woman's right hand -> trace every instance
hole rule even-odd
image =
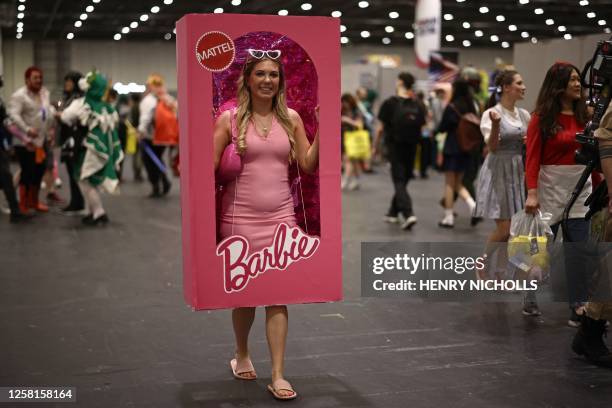
[[[501,117],[499,113],[496,110],[492,109],[489,112],[489,116],[492,122],[498,123],[501,121]]]
[[[526,213],[535,215],[537,212],[539,208],[539,203],[537,195],[537,190],[535,189],[531,189],[528,191],[528,195],[525,204],[525,211]]]

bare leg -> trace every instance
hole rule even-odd
[[[500,249],[499,243],[507,242],[509,238],[510,226],[510,219],[495,219],[496,227],[488,238],[486,247],[485,248],[485,253],[489,260],[490,260],[496,250]],[[496,269],[500,269],[507,264],[507,251],[504,246],[501,251],[498,251]]]
[[[448,170],[445,174],[444,202],[445,209],[453,209],[453,194],[455,190],[455,186],[456,182],[455,181],[456,177],[454,172]]]
[[[284,357],[288,327],[288,316],[287,307],[283,305],[281,306],[270,306],[266,307],[266,332],[272,363],[272,382],[284,378],[283,374],[284,370]],[[292,395],[290,391],[278,391],[279,394],[285,396]]]
[[[232,314],[232,319],[234,332],[236,343],[236,359],[239,360],[249,358],[248,339],[249,333],[255,317],[255,307],[245,307],[241,308],[233,309]],[[255,373],[251,371],[252,372],[241,373],[241,376],[251,378],[255,378]]]

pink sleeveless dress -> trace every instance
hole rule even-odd
[[[220,222],[220,234],[222,239],[234,235],[244,236],[249,241],[250,252],[257,251],[272,244],[275,230],[279,223],[284,222],[290,226],[295,226],[296,222],[289,182],[288,161],[290,146],[288,134],[273,116],[271,129],[266,138],[259,135],[251,121],[248,125],[246,135],[247,150],[242,158],[243,170],[236,180],[227,184],[222,200]]]

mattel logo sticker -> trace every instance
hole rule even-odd
[[[225,33],[218,31],[212,31],[204,34],[200,37],[196,45],[196,57],[201,66],[210,71],[217,72],[227,69],[232,63],[235,57],[235,48],[232,39]]]

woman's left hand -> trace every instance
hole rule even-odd
[[[315,116],[317,124],[319,123],[320,119],[319,115],[320,107],[318,104],[315,108]]]

